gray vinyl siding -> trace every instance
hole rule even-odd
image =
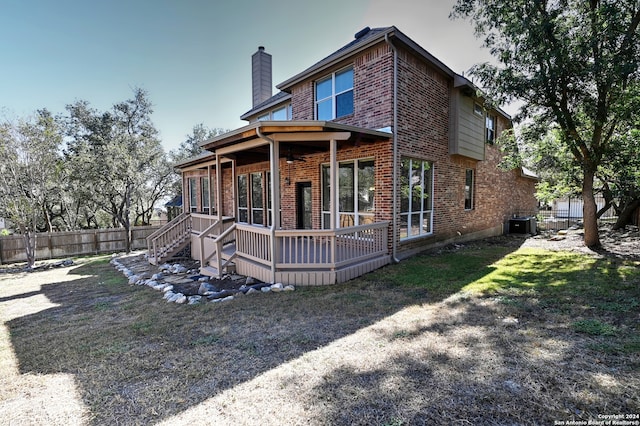
[[[459,92],[458,92],[453,94],[452,111],[452,123],[450,146],[450,154],[455,154],[478,160],[485,160],[485,155],[484,130],[485,114],[479,115],[474,112],[474,99]]]

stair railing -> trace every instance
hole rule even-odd
[[[162,257],[160,252],[168,250],[172,245],[181,242],[191,234],[192,224],[190,213],[183,213],[178,216],[148,237],[147,238],[148,253],[149,259],[153,264],[158,264],[159,259]]]

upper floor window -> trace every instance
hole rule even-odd
[[[258,116],[257,121],[266,121],[270,120],[277,121],[281,121],[292,120],[292,107],[290,103],[286,105],[268,112],[262,115]]]
[[[486,120],[486,142],[492,145],[495,141],[495,124],[496,120],[495,116],[488,114],[487,113]]]
[[[353,113],[354,109],[353,82],[353,68],[349,67],[328,76],[316,82],[315,88],[316,118],[319,120],[330,120],[344,116]]]

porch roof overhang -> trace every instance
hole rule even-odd
[[[221,160],[235,160],[237,165],[249,164],[271,160],[270,144],[277,141],[282,147],[277,154],[279,158],[299,157],[316,153],[329,151],[330,141],[336,141],[339,145],[350,144],[369,143],[379,141],[386,141],[392,138],[391,133],[332,122],[312,120],[303,121],[259,121],[204,142],[201,147],[216,154]]]
[[[313,120],[300,120],[296,121],[259,121],[218,136],[201,143],[201,147],[212,152],[224,152],[241,151],[243,147],[248,148],[266,144],[269,140],[264,140],[260,135],[284,142],[288,141],[309,142],[328,141],[332,139],[347,140],[356,140],[364,142],[368,142],[391,139],[392,135],[387,132],[369,129],[332,122]]]

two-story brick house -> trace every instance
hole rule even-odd
[[[467,240],[503,233],[506,220],[516,211],[535,211],[534,187],[536,180],[519,170],[503,171],[497,168],[501,155],[494,142],[503,131],[511,127],[510,117],[499,109],[488,107],[474,84],[457,74],[394,27],[361,30],[349,44],[277,86],[280,92],[271,97],[271,56],[261,47],[252,57],[253,108],[240,117],[250,124],[205,142],[203,146],[207,153],[178,165],[182,172],[185,212],[165,229],[150,238],[150,258],[156,262],[189,242],[194,258],[202,260],[203,272],[216,275],[232,261],[239,272],[269,282],[316,284],[342,282],[425,249],[452,241]]]

